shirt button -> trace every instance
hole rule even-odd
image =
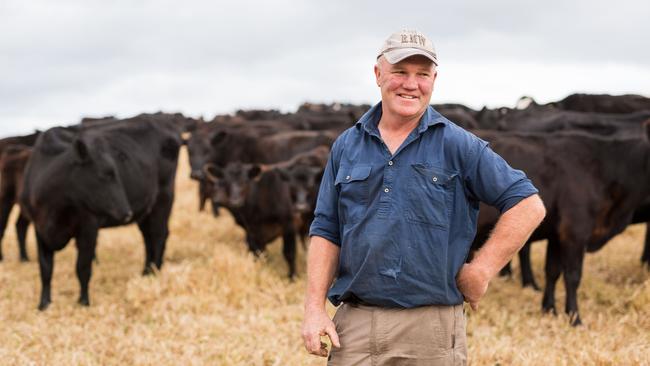
[[[388,165],[391,166],[393,165],[393,161],[392,160],[388,162]]]
[[[386,193],[390,192],[389,191],[389,188],[385,188],[384,191]]]
[[[348,174],[348,176],[346,176],[346,180],[349,180],[351,178]]]
[[[438,180],[438,178],[434,176],[433,179],[432,177],[433,182],[437,182]]]

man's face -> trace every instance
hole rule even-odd
[[[401,61],[395,64],[391,64],[381,56],[375,68],[376,81],[381,90],[383,109],[384,113],[400,118],[419,118],[424,112],[429,104],[437,71],[434,70],[432,61],[422,56],[412,56]]]

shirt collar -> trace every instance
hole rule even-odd
[[[364,114],[355,125],[358,128],[362,128],[371,135],[375,135],[379,138],[379,132],[377,126],[382,114],[382,102],[379,102]],[[429,127],[440,124],[445,125],[448,123],[446,118],[443,116],[432,107],[428,106],[420,120],[417,129],[418,133],[420,134],[426,131]]]

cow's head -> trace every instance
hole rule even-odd
[[[304,164],[297,164],[290,167],[280,169],[280,176],[286,181],[289,187],[294,211],[301,213],[313,212],[317,196],[320,182],[325,168],[312,166]]]
[[[206,161],[222,166],[226,166],[230,162],[246,160],[251,149],[254,149],[257,143],[257,137],[255,131],[247,130],[233,131],[222,129],[213,132],[209,138],[210,150],[207,156]]]
[[[187,146],[191,171],[190,178],[196,180],[203,180],[205,177],[203,168],[207,160],[206,160],[210,152],[210,139],[206,132],[201,130],[195,130],[187,141]]]
[[[245,164],[237,162],[228,164],[225,168],[210,163],[205,165],[204,171],[207,179],[213,183],[214,189],[212,195],[213,202],[226,207],[235,208],[239,208],[243,206],[251,184],[252,180],[259,176],[262,171],[261,166],[256,164]]]
[[[133,216],[117,166],[116,161],[111,154],[107,144],[100,136],[90,139],[81,135],[71,143],[72,165],[67,181],[67,188],[65,193],[71,201],[100,217],[108,217],[120,223],[125,223],[131,220]]]

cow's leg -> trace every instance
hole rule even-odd
[[[218,203],[212,200],[210,200],[211,204],[211,207],[212,213],[214,217],[218,217],[219,215],[219,207],[220,207]]]
[[[42,238],[37,234],[37,242],[41,283],[42,286],[40,302],[38,308],[41,311],[45,311],[51,302],[51,281],[54,263],[54,250],[48,247]]]
[[[145,242],[146,256],[145,266],[143,274],[151,274],[154,265],[158,270],[162,267],[166,241],[169,235],[168,222],[173,202],[173,196],[165,192],[159,194],[157,201],[154,206],[149,215],[139,223],[139,227],[142,233]]]
[[[76,272],[80,285],[80,294],[78,303],[85,306],[90,306],[88,288],[89,282],[92,272],[92,261],[95,256],[97,234],[98,230],[97,226],[89,224],[85,224],[76,238],[76,245],[78,250],[78,254],[76,268]]]
[[[27,231],[30,221],[26,217],[21,214],[18,218],[15,224],[15,227],[17,235],[18,243],[20,254],[20,260],[24,262],[29,260],[27,253],[26,246],[26,235]]]
[[[249,251],[257,257],[259,257],[263,251],[263,246],[258,239],[253,235],[245,228],[246,232],[246,240]]]
[[[301,245],[304,251],[308,251],[307,250],[308,237],[309,236],[300,234],[300,237]]]
[[[585,250],[584,246],[573,242],[567,242],[563,248],[561,257],[566,294],[566,301],[565,312],[570,316],[571,325],[576,326],[581,324],[581,320],[579,314],[577,300],[577,290],[580,283],[584,258]]]
[[[200,179],[202,180],[199,180],[199,211],[203,211],[204,209],[206,200],[209,198],[206,191],[207,189],[206,184],[207,184],[204,179]]]
[[[644,246],[643,255],[642,253],[641,259],[642,265],[648,266],[647,267],[647,269],[650,270],[650,222],[649,222],[647,223],[646,224],[646,232]]]
[[[294,229],[292,223],[289,223],[290,227],[285,227],[283,234],[283,254],[286,261],[289,269],[288,274],[289,279],[293,280],[295,273],[296,242],[295,238],[296,234]]]
[[[0,198],[0,262],[3,258],[2,249],[2,241],[8,220],[10,213],[14,203],[12,199],[8,199],[5,195]]]
[[[562,271],[561,258],[560,259],[561,253],[559,242],[549,238],[548,242],[545,269],[546,282],[542,304],[542,308],[544,312],[552,312],[553,314],[557,314],[555,306],[555,289],[556,283],[559,278]]]
[[[148,227],[144,225],[144,222],[140,222],[138,225],[143,237],[144,244],[145,250],[145,255],[144,266],[142,274],[143,276],[153,274],[153,255],[154,249],[153,251],[152,241],[150,238],[148,231]]]
[[[206,181],[205,184],[205,191],[206,199],[209,199],[210,201],[213,217],[218,217],[219,215],[219,205],[216,201],[212,199],[213,194],[215,189],[214,185],[215,184],[210,181]]]
[[[308,225],[305,221],[300,231],[299,235],[301,240],[301,244],[304,251],[306,251],[309,238],[309,228],[311,221]]]
[[[522,286],[524,287],[531,286],[535,291],[540,291],[540,287],[536,284],[532,270],[530,255],[531,242],[527,242],[520,250],[518,254],[519,255],[522,280]]]

